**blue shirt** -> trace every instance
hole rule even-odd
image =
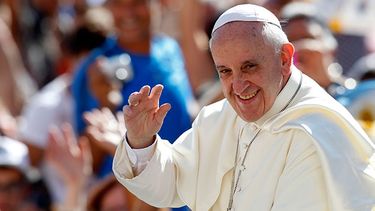
[[[110,57],[124,53],[127,53],[130,57],[134,75],[132,80],[124,84],[121,91],[124,101],[117,109],[122,111],[122,108],[127,101],[128,97],[132,92],[137,91],[144,85],[149,85],[152,87],[157,84],[162,84],[164,87],[162,95],[160,99],[160,104],[168,102],[172,107],[165,119],[159,135],[165,139],[173,141],[179,137],[183,132],[191,127],[191,118],[188,111],[189,102],[193,101],[193,96],[185,68],[181,51],[176,41],[167,37],[161,36],[155,36],[151,42],[151,49],[150,54],[135,54],[127,51],[119,46],[115,37],[109,37],[102,46],[94,50],[78,67],[75,72],[72,85],[72,90],[75,102],[75,122],[77,133],[82,135],[86,126],[82,116],[83,113],[99,107],[98,102],[90,92],[88,83],[87,72],[91,64],[100,56]],[[111,167],[112,157],[102,166],[100,174],[104,175],[111,172]]]
[[[72,88],[74,98],[76,102],[75,114],[75,121],[79,135],[84,131],[86,125],[82,117],[83,112],[99,107],[98,102],[90,92],[88,84],[87,74],[88,68],[99,56],[104,56],[109,57],[125,53],[130,54],[134,74],[134,78],[129,82],[123,85],[121,92],[125,102],[118,107],[118,110],[121,110],[129,96],[132,92],[137,91],[143,86],[147,84],[153,86],[160,83],[164,85],[163,93],[160,100],[160,104],[167,102],[171,104],[172,108],[168,113],[164,122],[163,126],[159,132],[160,136],[169,140],[175,140],[180,134],[191,127],[191,119],[188,110],[188,105],[193,99],[191,89],[185,69],[181,52],[177,43],[172,39],[165,37],[155,37],[152,41],[151,53],[148,55],[135,54],[128,52],[120,47],[117,43],[115,38],[112,37],[107,39],[103,46],[95,50],[83,61],[76,71],[73,80]]]

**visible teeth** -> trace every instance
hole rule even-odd
[[[244,100],[247,100],[253,97],[258,93],[256,92],[253,93],[249,95],[240,95],[239,97]]]

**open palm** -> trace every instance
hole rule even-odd
[[[145,86],[141,88],[139,92],[135,92],[130,95],[128,102],[130,104],[124,107],[124,119],[127,131],[127,138],[129,143],[131,147],[136,148],[143,148],[148,146],[152,144],[154,140],[156,134],[161,128],[165,117],[167,113],[171,107],[168,103],[159,106],[159,100],[163,89],[163,85],[157,85],[152,88],[151,92],[149,86]]]

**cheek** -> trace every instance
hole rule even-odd
[[[118,7],[112,6],[108,8],[112,15],[116,24],[117,23],[121,20],[121,18],[123,15],[124,11],[122,11],[121,7]]]
[[[220,79],[221,84],[222,88],[222,93],[223,91],[224,96],[228,98],[232,88],[232,84],[230,80],[226,79]]]
[[[271,71],[275,73],[273,74],[271,74],[263,78],[262,82],[261,83],[263,84],[262,87],[264,98],[265,103],[266,107],[268,107],[272,106],[272,105],[279,93],[282,87],[283,79],[283,77],[281,73],[280,74],[276,74],[275,71]]]
[[[150,8],[147,6],[141,6],[137,8],[136,11],[138,15],[139,16],[144,18],[142,19],[150,19]]]

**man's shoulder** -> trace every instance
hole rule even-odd
[[[327,103],[312,103],[302,104],[288,109],[270,122],[268,127],[273,131],[283,131],[291,129],[303,129],[308,133],[329,132],[335,130],[352,130],[357,131],[361,130],[358,124],[355,119],[351,116],[349,112],[341,106],[336,106],[331,104]]]
[[[286,125],[291,125],[296,126],[298,122],[298,124],[303,124],[305,125],[313,122],[316,126],[321,127],[326,123],[331,122],[336,125],[339,122],[345,122],[345,124],[356,124],[355,120],[349,112],[338,102],[333,98],[325,91],[320,87],[311,79],[307,77],[304,77],[304,83],[301,88],[300,92],[296,96],[294,102],[286,109],[282,112],[272,118],[273,119],[267,123],[273,128],[279,128]]]

